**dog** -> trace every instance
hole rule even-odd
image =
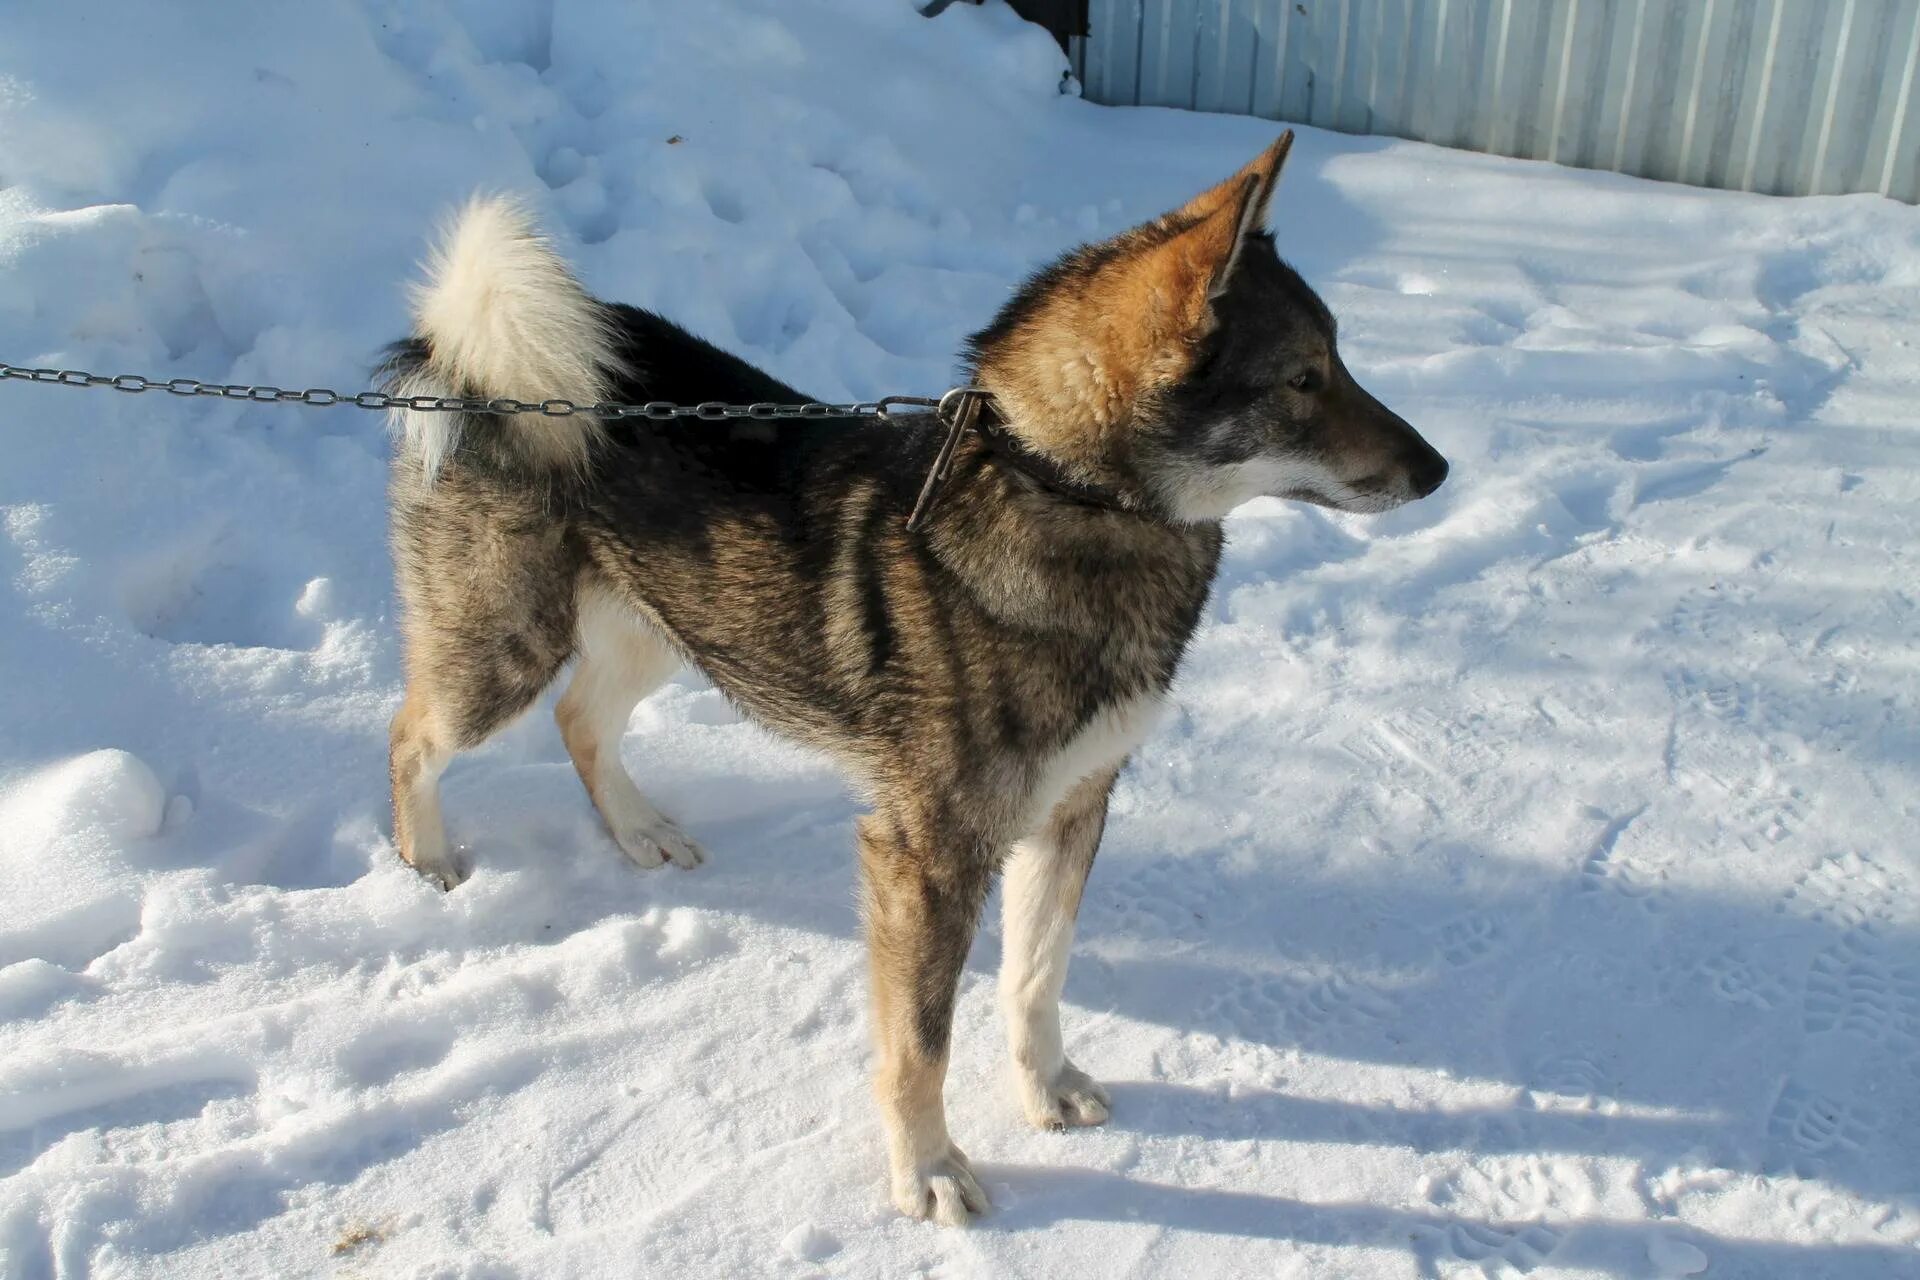
[[[573,664],[555,713],[569,755],[614,840],[639,867],[698,865],[702,851],[642,793],[620,764],[619,745],[635,705],[684,664],[697,669],[754,720],[833,757],[871,802],[856,831],[870,963],[876,1097],[884,1120],[892,1201],[906,1215],[960,1225],[989,1204],[947,1125],[942,1095],[957,982],[994,875],[1004,873],[1004,957],[999,989],[1025,1117],[1044,1130],[1105,1122],[1109,1095],[1063,1053],[1058,1010],[1075,918],[1119,770],[1153,726],[1211,592],[1227,513],[1258,494],[1375,513],[1432,493],[1448,465],[1408,424],[1360,387],[1338,356],[1333,315],[1276,250],[1264,220],[1293,136],[1289,131],[1237,174],[1144,226],[1071,252],[1033,276],[967,347],[966,377],[990,396],[978,428],[958,440],[940,500],[913,530],[906,520],[946,433],[937,416],[730,423],[401,412],[391,486],[392,536],[404,639],[406,694],[390,730],[395,845],[407,864],[451,889],[462,877],[442,826],[436,781],[452,756],[495,734]],[[447,230],[414,297],[415,335],[389,350],[386,385],[394,393],[571,400],[795,402],[806,397],[654,313],[591,298],[512,200],[474,201]]]

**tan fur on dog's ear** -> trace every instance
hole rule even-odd
[[[1212,303],[1226,289],[1246,238],[1259,229],[1293,137],[1290,130],[1239,172],[1171,212],[1100,244],[1079,250],[1033,282],[1038,294],[975,340],[975,378],[994,392],[1022,440],[1070,467],[1085,463],[1086,478],[1097,479],[1093,459],[1111,457],[1110,434],[1138,422],[1140,411],[1158,391],[1178,381],[1191,366],[1196,347],[1215,325]]]
[[[1165,297],[1179,300],[1177,334],[1190,341],[1204,335],[1213,325],[1209,304],[1225,292],[1247,237],[1263,228],[1271,197],[1294,136],[1290,129],[1235,175],[1204,192],[1153,225],[1178,229],[1133,265],[1135,273],[1150,277]]]
[[[1231,245],[1219,264],[1207,294],[1210,299],[1219,297],[1226,289],[1246,238],[1264,227],[1272,195],[1294,139],[1293,131],[1287,130],[1258,156],[1232,177],[1196,197],[1180,210],[1176,216],[1206,219],[1230,205],[1237,210]]]
[[[1256,230],[1265,222],[1273,193],[1296,136],[1288,129],[1236,175],[1236,179],[1256,178],[1260,185],[1249,212],[1252,218],[1246,230]]]

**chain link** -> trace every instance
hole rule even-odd
[[[938,408],[940,399],[897,395],[870,402],[832,403],[813,402],[732,404],[710,401],[689,405],[663,401],[636,403],[606,402],[579,404],[561,398],[527,403],[507,397],[486,398],[422,395],[393,395],[376,390],[345,393],[323,388],[291,390],[271,386],[209,383],[193,378],[152,379],[136,374],[105,375],[82,371],[16,366],[0,360],[0,378],[82,387],[108,387],[128,394],[162,390],[172,395],[243,400],[255,403],[286,403],[325,407],[342,405],[364,409],[503,415],[534,413],[550,417],[586,416],[606,420],[640,419],[665,420],[688,418],[709,421],[745,419],[764,420],[851,417],[887,417],[890,408],[898,406]]]

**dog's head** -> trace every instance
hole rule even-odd
[[[1292,498],[1354,512],[1381,512],[1430,493],[1446,479],[1448,464],[1413,428],[1359,386],[1338,356],[1335,320],[1319,297],[1278,255],[1265,223],[1268,205],[1293,137],[1289,131],[1239,173],[1170,213],[1107,241],[1078,249],[1036,275],[971,344],[973,376],[998,399],[1012,432],[1081,480],[1116,486],[1180,521],[1216,520],[1255,495]]]

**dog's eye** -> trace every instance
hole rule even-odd
[[[1317,370],[1306,370],[1288,379],[1286,384],[1295,391],[1304,393],[1318,390],[1322,384],[1322,379]]]

